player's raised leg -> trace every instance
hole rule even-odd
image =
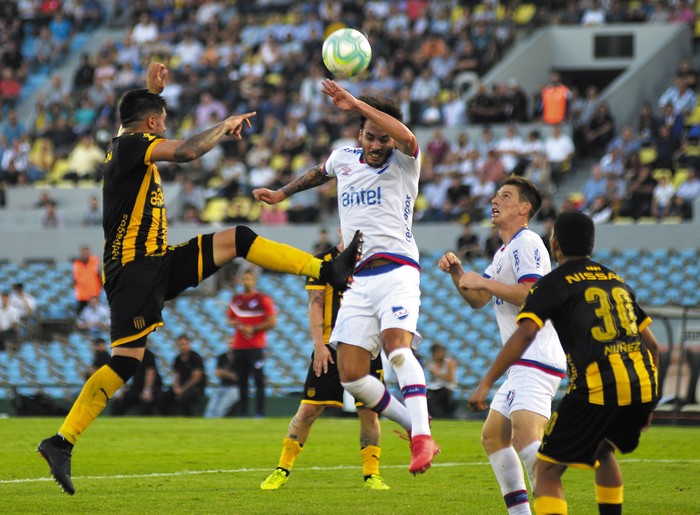
[[[291,246],[273,241],[260,236],[246,226],[238,226],[233,228],[220,231],[214,234],[214,261],[217,266],[221,266],[237,257],[241,257],[252,263],[272,271],[288,273],[316,278],[328,283],[334,288],[344,290],[351,279],[355,266],[361,255],[362,249],[362,235],[360,231],[356,232],[352,240],[338,257],[331,261],[323,261],[308,253]]]

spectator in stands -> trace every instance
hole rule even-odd
[[[6,145],[10,145],[17,139],[21,139],[27,132],[25,124],[20,121],[16,109],[10,109],[7,113],[4,122],[2,122],[2,135],[4,136]]]
[[[214,373],[221,383],[216,387],[210,387],[210,393],[208,402],[204,412],[204,418],[220,418],[228,415],[240,399],[240,391],[238,383],[238,377],[235,372],[234,351],[232,346],[227,351],[221,354],[217,358],[217,363]]]
[[[674,215],[680,216],[684,220],[692,220],[694,207],[696,199],[700,198],[700,180],[696,175],[696,169],[691,167],[687,172],[687,177],[685,181],[679,185],[673,198],[671,212]]]
[[[571,168],[573,159],[575,152],[573,141],[570,136],[562,131],[561,124],[555,124],[552,128],[552,133],[545,141],[545,147],[546,157],[550,167],[552,180],[556,186],[560,185],[566,172]]]
[[[102,290],[101,266],[99,257],[92,254],[89,247],[85,245],[80,248],[80,256],[74,260],[72,265],[74,285],[74,293],[77,304],[76,307],[76,316],[78,316],[87,305],[90,299],[94,297],[99,297]]]
[[[542,204],[540,210],[536,213],[535,217],[535,221],[544,223],[555,220],[558,213],[551,195],[545,195],[542,199]]]
[[[680,149],[681,143],[679,139],[673,136],[670,126],[664,124],[659,127],[657,136],[653,141],[653,147],[655,150],[656,158],[652,166],[657,169],[660,168],[675,170],[675,162],[678,150]]]
[[[56,203],[50,202],[44,205],[44,210],[40,218],[40,227],[43,229],[63,229],[63,219],[57,207]]]
[[[144,10],[139,16],[138,21],[132,28],[131,37],[134,43],[139,47],[144,47],[157,41],[158,37],[158,26],[152,19],[148,11]]]
[[[478,237],[474,232],[472,223],[465,223],[463,227],[463,231],[456,243],[456,254],[463,262],[483,255],[482,249]]]
[[[485,255],[493,255],[502,247],[502,242],[499,231],[497,227],[492,226],[490,235],[484,240],[484,251]]]
[[[606,11],[598,0],[593,0],[588,8],[584,10],[581,19],[581,25],[586,26],[600,26],[606,24]]]
[[[606,151],[608,151],[612,148],[620,148],[622,159],[627,159],[632,153],[638,153],[641,149],[641,142],[635,133],[631,125],[625,125],[622,129],[620,135],[616,137],[608,143]]]
[[[92,337],[98,337],[106,335],[109,331],[110,323],[110,316],[109,311],[105,305],[101,302],[98,296],[94,296],[89,299],[88,303],[79,314],[76,319],[76,326],[78,330]]]
[[[505,168],[506,174],[515,173],[521,176],[524,166],[518,167],[521,160],[524,143],[518,132],[517,128],[515,124],[509,124],[503,137],[499,139],[496,145],[501,160]],[[516,173],[516,166],[518,169],[520,173]]]
[[[137,415],[145,416],[154,414],[162,396],[162,379],[157,367],[156,357],[150,349],[146,348],[143,359],[135,375],[126,384],[111,400],[111,415],[116,416],[124,415],[130,409],[135,406]]]
[[[550,72],[550,80],[548,84],[542,88],[541,92],[542,114],[542,121],[547,124],[554,125],[560,124],[566,119],[570,102],[572,97],[571,92],[568,87],[561,82],[561,75],[557,72]]]
[[[597,164],[592,167],[590,176],[585,183],[582,190],[584,197],[584,202],[585,208],[590,208],[593,202],[596,197],[605,195],[607,184],[607,180],[603,173],[602,167],[598,164]]]
[[[4,69],[9,68],[12,72],[12,77],[22,84],[27,78],[29,70],[29,67],[19,45],[20,39],[8,38],[3,41],[3,50],[2,55],[0,58],[0,69]]]
[[[658,183],[651,175],[651,169],[647,166],[641,166],[631,172],[627,182],[627,197],[620,208],[619,215],[623,217],[632,217],[635,221],[642,217],[646,217],[651,216],[651,209],[654,189]]]
[[[543,153],[535,153],[535,157],[527,166],[524,171],[523,176],[537,186],[543,195],[551,195],[555,192],[557,188],[553,180],[552,169],[546,155]]]
[[[682,78],[687,85],[690,90],[696,91],[698,86],[698,72],[694,67],[692,58],[689,56],[684,56],[681,60],[677,74]]]
[[[92,340],[92,346],[93,356],[92,361],[83,375],[87,379],[99,369],[110,361],[111,357],[110,353],[107,349],[106,339],[99,337],[94,337]]]
[[[68,172],[64,176],[65,179],[74,180],[88,179],[95,180],[101,178],[101,169],[104,163],[105,153],[103,149],[99,147],[91,133],[84,133],[68,155]]]
[[[13,284],[10,296],[10,305],[14,307],[19,314],[20,318],[21,329],[23,329],[23,336],[28,337],[32,335],[32,330],[36,328],[35,314],[37,305],[34,297],[25,291],[23,283],[19,282]]]
[[[93,85],[95,69],[91,61],[91,57],[89,53],[85,52],[80,55],[80,63],[73,75],[73,87],[77,94],[89,88]]]
[[[12,109],[16,107],[19,100],[22,88],[22,85],[15,73],[9,66],[2,69],[0,77],[0,103]]]
[[[437,343],[433,343],[430,348],[431,358],[427,366],[428,374],[427,387],[428,411],[433,418],[454,418],[457,405],[455,397],[455,392],[457,388],[457,362],[452,356],[448,355],[444,345]]]
[[[234,294],[227,311],[228,322],[234,329],[232,344],[234,351],[235,372],[239,379],[240,395],[240,416],[248,416],[248,389],[251,376],[255,383],[256,394],[255,415],[261,418],[265,413],[265,379],[263,367],[264,363],[264,350],[266,346],[267,331],[275,327],[276,323],[276,307],[270,296],[256,290],[256,276],[253,270],[245,270],[241,276],[242,292]]]
[[[16,308],[10,305],[10,294],[7,290],[0,292],[0,351],[6,350],[9,346],[17,340],[17,332],[20,326],[21,320],[20,314]]]
[[[606,223],[612,219],[614,213],[611,204],[605,195],[599,195],[594,198],[589,207],[583,210],[583,212],[590,216],[595,224]]]
[[[57,9],[54,13],[52,18],[48,25],[52,40],[56,46],[57,52],[61,61],[66,57],[73,37],[73,25],[70,20],[66,17],[61,9]]]
[[[98,196],[93,195],[88,198],[88,204],[85,208],[81,217],[81,224],[83,227],[98,226],[102,226],[102,210],[99,204]]]
[[[0,181],[13,185],[26,185],[31,182],[28,177],[29,173],[29,146],[25,137],[21,137],[14,140],[9,147],[5,149],[0,160]]]
[[[179,352],[172,364],[173,382],[171,388],[167,390],[163,396],[161,405],[163,414],[168,415],[177,414],[185,416],[194,416],[197,405],[204,399],[206,380],[203,360],[200,354],[191,349],[191,341],[188,335],[182,334],[177,337],[176,344]]]
[[[672,198],[675,194],[675,189],[669,178],[665,173],[659,176],[658,182],[653,191],[653,194],[651,208],[651,215],[660,222],[670,214]]]
[[[665,106],[669,104],[673,105],[674,112],[685,117],[689,115],[693,110],[697,102],[697,97],[695,93],[689,86],[687,81],[683,75],[677,74],[674,79],[672,84],[663,92],[659,99],[658,103],[659,111],[663,110]]]
[[[660,123],[659,119],[655,114],[650,103],[646,100],[640,106],[637,118],[637,125],[636,129],[643,147],[652,145],[657,136]]]
[[[584,147],[582,150],[582,155],[587,156],[600,157],[608,144],[615,135],[615,122],[611,114],[607,103],[601,102],[598,106],[595,114],[591,119],[584,130]]]

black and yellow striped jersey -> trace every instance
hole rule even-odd
[[[332,330],[335,324],[342,297],[342,292],[336,290],[329,285],[319,281],[321,280],[309,277],[306,282],[306,290],[324,290],[324,319],[323,340],[326,345],[329,343]],[[324,261],[329,261],[337,257],[340,253],[336,246],[314,256]]]
[[[164,139],[154,134],[142,133],[131,133],[114,138],[105,158],[105,173],[103,187],[103,227],[105,239],[104,256],[104,273],[107,277],[120,267],[148,256],[163,255],[167,245],[167,223],[161,179],[155,162],[151,158],[152,149]]]
[[[570,381],[568,394],[586,396],[589,403],[599,405],[626,405],[656,401],[658,396],[657,376],[650,351],[640,337],[640,332],[650,324],[651,320],[636,302],[634,292],[616,273],[589,259],[567,261],[533,285],[517,320],[530,319],[542,327],[547,319],[551,319],[567,357]]]

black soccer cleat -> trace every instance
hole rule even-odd
[[[321,267],[319,280],[329,284],[335,289],[342,292],[346,290],[352,280],[352,276],[357,263],[361,259],[363,241],[362,232],[357,230],[350,244],[333,260],[324,262]]]
[[[38,445],[37,450],[49,465],[51,473],[55,480],[64,492],[70,495],[74,495],[75,491],[71,478],[71,460],[73,445],[58,434],[44,440]]]

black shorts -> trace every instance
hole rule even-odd
[[[328,372],[317,377],[313,369],[313,362],[314,354],[312,353],[311,359],[303,391],[302,403],[326,406],[331,407],[343,407],[343,388],[341,383],[337,366],[337,351],[328,345],[334,363],[328,363]],[[383,366],[380,354],[375,359],[371,361],[369,374],[383,382]],[[362,406],[361,402],[355,405]]]
[[[110,334],[112,347],[128,344],[145,336],[163,324],[161,314],[165,301],[174,298],[187,288],[195,286],[218,270],[214,263],[213,252],[213,234],[197,235],[187,242],[173,247],[169,246],[164,256],[152,257],[129,263],[107,278],[104,286],[110,308],[111,324]]]
[[[596,452],[599,445],[605,439],[619,451],[624,454],[632,452],[638,447],[642,429],[647,423],[656,403],[637,404],[626,406],[600,406],[566,395],[558,405],[546,428],[545,434],[537,456],[544,460],[577,468],[593,468],[597,467]]]

